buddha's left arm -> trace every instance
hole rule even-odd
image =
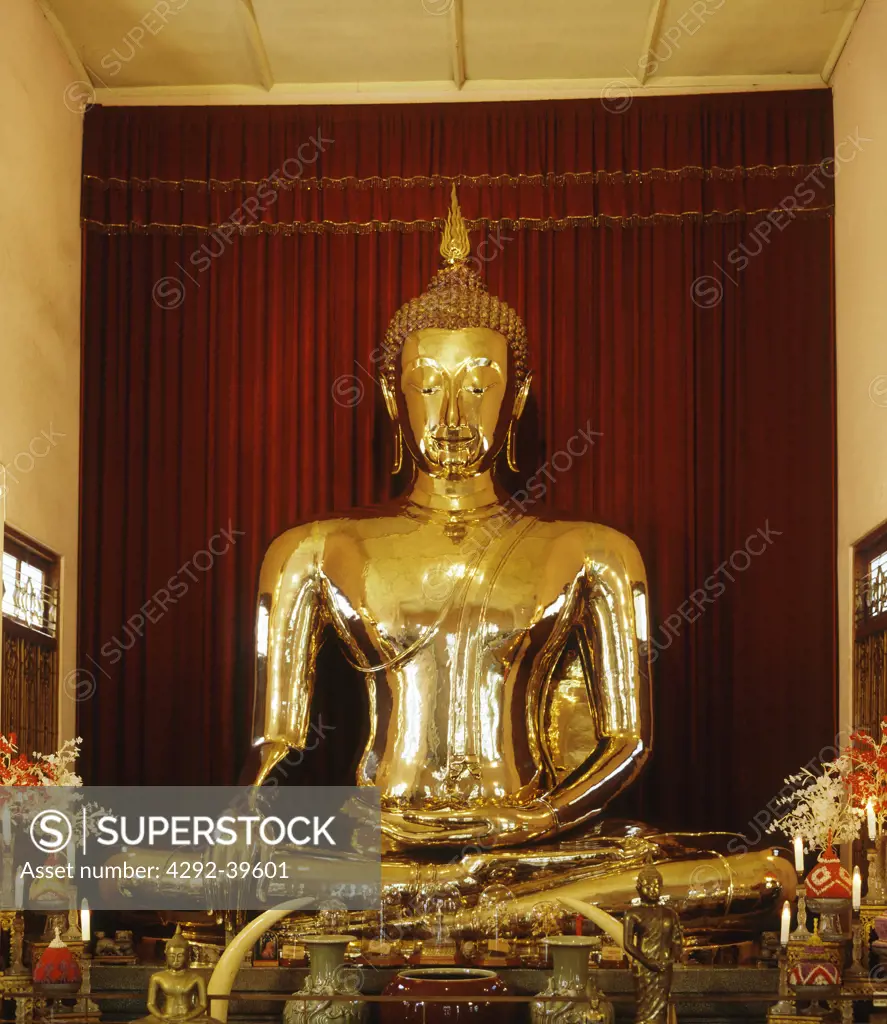
[[[560,781],[546,797],[554,808],[560,825],[571,826],[595,816],[636,777],[649,753],[652,740],[652,721],[649,658],[645,644],[641,654],[641,638],[647,637],[646,576],[639,553],[631,540],[619,536],[619,551],[604,559],[586,558],[586,583],[576,595],[575,626],[583,665],[600,737],[597,747],[581,765]]]
[[[206,984],[202,975],[195,978],[194,990],[195,1002],[191,1009],[185,1017],[186,1020],[195,1018],[205,1016],[208,1010],[208,1004]]]

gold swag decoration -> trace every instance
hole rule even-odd
[[[519,387],[528,374],[528,349],[525,325],[516,312],[504,302],[489,293],[478,272],[467,265],[471,249],[468,231],[460,209],[454,184],[452,188],[451,205],[445,224],[440,249],[445,264],[436,274],[423,294],[409,301],[400,308],[390,322],[383,343],[382,375],[395,390],[396,361],[406,337],[417,331],[428,328],[456,330],[475,327],[489,328],[503,335],[509,343],[516,381]]]

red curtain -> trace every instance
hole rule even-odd
[[[526,319],[536,374],[535,402],[522,436],[522,469],[512,486],[542,467],[580,428],[601,432],[593,448],[550,482],[545,505],[614,526],[636,539],[647,565],[651,590],[656,728],[652,766],[613,811],[683,828],[743,827],[770,802],[784,775],[831,743],[835,726],[835,458],[831,94],[822,92],[640,99],[618,112],[596,102],[316,108],[95,108],[86,118],[83,206],[85,259],[81,575],[78,686],[86,778],[93,783],[209,784],[233,782],[245,755],[251,708],[251,643],[258,567],[268,542],[289,524],[383,499],[404,483],[388,476],[391,446],[373,369],[386,324],[400,303],[422,291],[436,268],[439,226],[455,179],[486,281]],[[319,689],[317,748],[291,774],[291,781],[346,781],[364,730],[360,686],[328,644]]]

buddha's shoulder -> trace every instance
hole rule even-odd
[[[397,506],[387,505],[354,509],[342,514],[333,514],[292,526],[276,536],[267,549],[265,561],[278,562],[285,561],[294,553],[312,551],[319,554],[330,547],[338,544],[361,543],[373,538],[386,538],[409,532],[416,528],[416,523]]]
[[[556,514],[536,520],[533,531],[535,537],[548,542],[564,553],[572,555],[574,559],[593,559],[607,565],[621,565],[635,578],[642,578],[644,574],[644,563],[637,545],[631,537],[612,527],[599,523],[560,518]]]

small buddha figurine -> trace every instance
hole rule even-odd
[[[640,905],[627,910],[624,917],[624,948],[627,955],[632,958],[635,977],[637,1002],[636,1015],[637,1024],[664,1024],[669,1020],[669,1001],[674,965],[679,962],[682,950],[682,931],[677,911],[660,901],[664,879],[651,861],[639,873],[637,883]]]
[[[187,964],[188,943],[181,933],[181,927],[177,926],[176,932],[167,942],[165,951],[166,969],[155,973],[150,978],[147,1000],[148,1015],[136,1024],[157,1024],[162,1021],[168,1024],[178,1024],[185,1021],[197,1021],[201,1024],[219,1024],[209,1015],[206,984],[202,974]]]

